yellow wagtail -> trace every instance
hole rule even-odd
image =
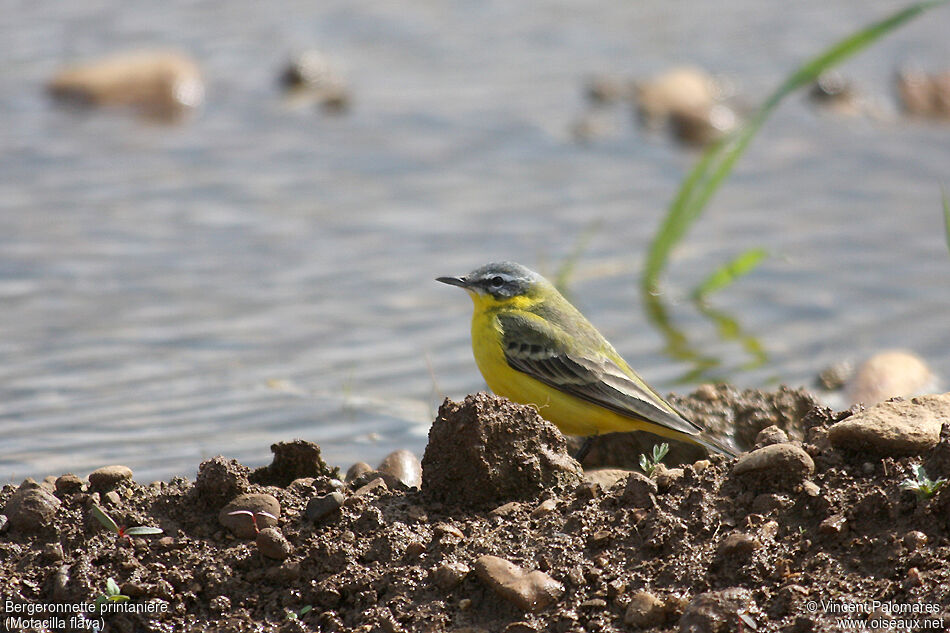
[[[737,450],[712,436],[702,427],[685,419],[636,373],[587,319],[542,276],[516,262],[490,263],[460,277],[439,277],[437,281],[464,288],[475,303],[471,331],[474,356],[481,373],[492,391],[515,402],[534,405],[542,416],[556,425],[564,434],[586,436],[615,431],[646,431],[672,439],[697,443],[714,452],[735,456]],[[585,454],[589,441],[580,451]]]

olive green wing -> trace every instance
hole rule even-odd
[[[531,313],[519,313],[498,316],[502,331],[502,342],[506,359],[509,366],[561,391],[628,417],[652,422],[684,434],[695,436],[703,433],[703,429],[683,418],[635,374],[629,375],[616,363],[601,352],[579,352],[559,327]]]

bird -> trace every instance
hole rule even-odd
[[[712,452],[734,457],[739,451],[725,441],[712,436],[705,428],[683,416],[640,377],[591,323],[543,276],[518,263],[507,261],[487,264],[465,275],[438,277],[436,281],[466,289],[474,304],[471,331],[473,353],[479,370],[492,392],[515,402],[534,406],[543,418],[555,424],[564,433],[588,438],[575,458],[581,461],[590,448],[592,437],[602,433],[622,431],[646,431],[667,438],[698,444]]]

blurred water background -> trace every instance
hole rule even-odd
[[[638,129],[628,109],[606,115],[618,132],[590,144],[573,143],[568,128],[584,110],[583,83],[593,73],[648,76],[678,63],[694,63],[730,78],[750,105],[759,102],[789,70],[836,39],[896,8],[885,0],[804,1],[782,6],[750,0],[665,2],[292,2],[88,1],[64,3],[8,1],[0,25],[0,461],[0,481],[88,470],[110,463],[127,464],[141,481],[194,473],[199,460],[220,453],[254,466],[268,462],[270,443],[299,437],[320,443],[327,461],[345,467],[358,458],[374,463],[396,447],[422,453],[428,426],[441,400],[484,388],[469,351],[469,302],[463,293],[432,281],[496,259],[514,259],[551,274],[588,228],[597,225],[574,273],[571,296],[628,360],[662,391],[695,387],[676,382],[690,368],[662,354],[663,338],[646,322],[637,288],[644,250],[695,153]],[[950,260],[943,234],[939,187],[950,175],[950,126],[900,118],[890,96],[894,70],[905,63],[940,69],[950,61],[950,13],[943,8],[914,21],[842,68],[894,116],[876,120],[825,115],[795,96],[771,120],[675,257],[665,288],[673,322],[702,350],[722,360],[722,373],[740,386],[807,385],[826,364],[891,347],[913,348],[944,376],[950,375]],[[170,127],[112,111],[77,112],[50,104],[42,85],[63,64],[142,47],[178,48],[198,60],[207,81],[207,103],[188,120]],[[765,347],[769,361],[751,370],[742,345],[720,339],[715,327],[683,299],[689,288],[730,255],[759,245],[774,254],[755,273],[712,299]],[[353,108],[341,117],[285,103],[275,80],[289,54],[311,46],[327,51],[341,66],[353,92]]]

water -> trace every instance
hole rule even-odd
[[[648,379],[664,392],[690,367],[662,355],[663,341],[641,311],[636,281],[646,245],[693,155],[659,137],[639,133],[622,110],[610,115],[619,132],[588,146],[572,144],[568,129],[583,111],[582,80],[593,73],[645,76],[688,61],[730,76],[754,104],[792,67],[838,37],[894,8],[890,1],[803,2],[781,9],[746,0],[711,7],[701,1],[621,3],[389,2],[258,3],[104,2],[10,3],[0,30],[0,302],[0,480],[87,471],[110,462],[128,464],[140,480],[193,474],[200,459],[221,453],[255,466],[269,461],[268,444],[299,437],[319,442],[330,463],[373,462],[396,447],[422,452],[427,428],[443,394],[456,398],[483,387],[468,348],[469,299],[432,279],[506,257],[552,273],[591,223],[600,223],[577,269],[572,291],[580,307]],[[950,126],[900,120],[847,119],[818,113],[794,96],[770,122],[674,259],[665,295],[674,323],[741,385],[804,384],[827,363],[897,346],[918,350],[939,373],[950,376],[949,257],[944,240],[938,192],[950,159]],[[64,63],[132,48],[169,46],[187,50],[200,62],[208,82],[208,102],[190,121],[169,128],[113,112],[79,114],[51,106],[42,83]],[[948,58],[950,14],[945,8],[916,21],[844,67],[847,74],[886,104],[893,68],[912,61],[934,70]],[[313,45],[339,60],[354,92],[354,110],[334,118],[283,102],[274,83],[289,52]],[[774,254],[759,270],[713,300],[766,348],[770,360],[754,370],[736,371],[749,357],[681,298],[712,267],[744,249],[759,245]]]

